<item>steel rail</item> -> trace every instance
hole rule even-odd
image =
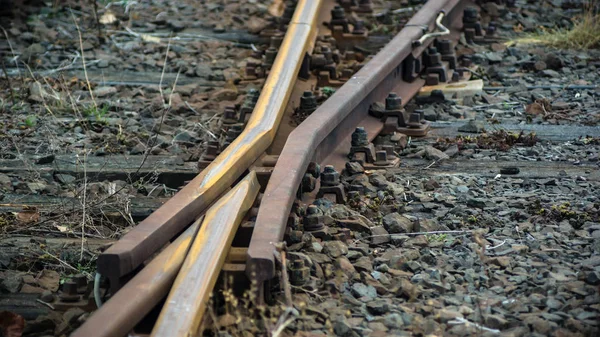
[[[209,298],[219,275],[237,229],[244,216],[252,206],[259,191],[259,184],[255,172],[252,171],[228,193],[217,201],[206,213],[201,228],[195,238],[183,265],[151,334],[152,337],[159,337],[192,336],[196,334],[207,306]]]
[[[380,121],[368,116],[368,109],[373,102],[382,101],[389,92],[395,90],[405,99],[412,97],[424,83],[420,78],[411,83],[402,81],[402,63],[411,53],[417,57],[433,40],[428,40],[421,46],[413,48],[412,42],[419,39],[424,33],[422,27],[432,27],[440,12],[446,13],[444,26],[456,29],[458,19],[462,18],[462,9],[468,1],[450,0],[428,1],[411,19],[392,41],[290,134],[268,182],[258,213],[253,234],[248,251],[246,273],[251,279],[261,282],[273,278],[275,268],[273,243],[280,242],[283,238],[289,215],[299,187],[310,161],[327,164],[343,165],[350,146],[350,137],[356,126],[362,126],[372,131],[369,135],[372,139],[384,127]]]
[[[300,0],[275,60],[247,126],[237,139],[228,146],[210,165],[173,197],[98,257],[97,268],[99,273],[109,278],[114,291],[119,287],[121,277],[132,272],[173,237],[187,226],[229,187],[272,143],[282,117],[306,51],[310,46],[317,24],[317,16],[323,0]]]
[[[133,278],[118,292],[113,296],[101,307],[88,318],[85,323],[74,332],[70,337],[114,337],[127,335],[146,314],[167,295],[172,284],[176,278],[203,218],[196,221],[173,242],[161,252],[139,273]]]

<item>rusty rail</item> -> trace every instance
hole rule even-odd
[[[200,218],[156,257],[139,273],[103,305],[100,309],[93,313],[85,323],[70,336],[72,337],[111,337],[127,335],[142,318],[157,304],[166,296],[182,265],[203,218]]]
[[[196,236],[188,254],[152,332],[153,337],[163,336],[167,337],[195,335],[201,322],[210,296],[227,254],[236,231],[243,217],[251,207],[259,191],[259,184],[255,173],[251,172],[228,193],[217,202],[207,211],[200,230]]]
[[[271,69],[255,108],[245,129],[212,163],[178,193],[128,233],[99,257],[97,264],[98,272],[110,279],[113,291],[118,289],[121,277],[132,272],[173,237],[187,226],[235,182],[234,181],[268,148],[273,141],[306,51],[310,46],[316,25],[316,20],[322,0],[300,0],[297,6],[275,61]]]
[[[339,168],[344,162],[350,146],[350,136],[357,126],[364,126],[372,140],[384,127],[379,120],[368,116],[368,109],[373,102],[381,101],[393,90],[406,99],[415,95],[419,88],[423,86],[424,80],[418,79],[410,83],[403,80],[403,61],[411,55],[417,58],[432,41],[428,40],[422,45],[413,47],[412,42],[421,38],[424,33],[423,27],[432,28],[440,12],[445,12],[444,25],[455,31],[460,25],[458,19],[462,19],[462,8],[467,5],[467,1],[452,0],[428,1],[412,18],[391,42],[290,134],[269,181],[261,203],[249,249],[246,272],[249,277],[260,282],[266,281],[274,276],[275,265],[273,252],[274,248],[273,244],[282,240],[296,193],[308,166],[311,161],[326,164],[331,164]]]

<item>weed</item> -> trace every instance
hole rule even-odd
[[[573,20],[574,24],[571,29],[547,29],[540,26],[540,32],[533,34],[521,39],[518,39],[514,42],[543,44],[561,49],[569,48],[570,49],[592,49],[600,47],[600,15],[595,12],[596,1],[592,1],[588,4],[585,4],[583,14],[579,17]]]
[[[323,95],[327,98],[331,97],[335,92],[336,90],[334,88],[326,86],[321,89]]]
[[[37,119],[36,116],[32,115],[28,115],[30,116],[27,116],[24,122],[27,127],[30,128],[34,127],[37,123]]]
[[[445,242],[445,241],[447,238],[447,234],[425,234],[425,236],[428,242]]]
[[[84,116],[90,117],[94,117],[97,121],[104,121],[105,116],[109,110],[109,106],[105,104],[101,107],[99,107],[95,105],[91,105],[84,107],[83,112]]]

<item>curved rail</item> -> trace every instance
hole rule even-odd
[[[260,206],[252,238],[249,247],[246,273],[251,278],[260,282],[273,278],[275,268],[273,243],[280,242],[283,238],[289,214],[298,189],[310,161],[323,162],[327,164],[344,164],[350,145],[349,139],[356,126],[372,126],[372,138],[383,127],[381,122],[367,115],[370,104],[382,100],[394,89],[405,98],[412,97],[425,82],[419,79],[411,83],[402,81],[402,61],[411,54],[418,55],[433,41],[429,40],[413,50],[412,42],[419,39],[423,34],[422,26],[431,27],[441,11],[446,13],[446,22],[455,23],[462,13],[460,9],[467,1],[452,0],[428,1],[412,18],[393,40],[290,134],[269,181]]]
[[[173,237],[188,225],[229,187],[272,143],[281,120],[304,56],[311,43],[311,38],[316,27],[317,16],[322,0],[299,0],[297,6],[277,56],[246,128],[214,161],[186,186],[162,206],[134,228],[99,257],[97,264],[99,272],[110,279],[111,285],[118,284],[121,277],[133,271],[155,252],[162,247]]]

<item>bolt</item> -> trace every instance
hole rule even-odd
[[[289,267],[290,273],[290,283],[295,286],[301,286],[305,284],[308,280],[310,276],[310,272],[309,268],[305,265],[304,260],[298,259],[293,261]]]
[[[428,67],[432,67],[441,66],[442,62],[441,54],[438,52],[437,48],[433,47],[429,47],[427,52],[425,62],[426,60],[425,65]]]
[[[231,106],[226,106],[224,110],[224,113],[223,118],[226,120],[236,120],[237,118],[237,114],[235,110],[235,107]]]
[[[479,15],[476,7],[468,7],[466,8],[465,8],[463,14],[463,22],[469,23],[473,23],[477,22],[478,16]]]
[[[357,35],[363,35],[365,32],[365,28],[364,21],[360,20],[357,20],[353,28],[352,34]]]
[[[319,178],[321,170],[320,169],[320,165],[314,162],[310,162],[307,169],[306,173],[311,174],[313,177],[318,178]]]
[[[274,62],[275,58],[277,54],[277,49],[273,47],[269,47],[265,52],[265,58],[264,65],[268,66],[272,66]]]
[[[316,187],[316,178],[314,177],[310,174],[306,173],[303,178],[302,181],[302,192],[312,192]]]
[[[364,128],[365,127],[357,127],[353,133],[351,137],[351,146],[355,147],[364,146],[368,146],[369,144],[368,135]]]
[[[334,186],[339,184],[339,178],[340,174],[336,171],[334,167],[330,165],[326,165],[324,169],[323,173],[321,173],[321,185],[324,186]]]
[[[206,154],[210,155],[215,156],[217,155],[219,146],[219,142],[217,141],[209,141],[207,144],[206,150]]]
[[[299,109],[302,111],[307,112],[312,112],[316,110],[317,106],[317,101],[315,96],[312,91],[305,91],[300,99],[300,105]]]
[[[381,148],[383,150],[387,153],[388,156],[394,156],[394,146],[392,145],[382,145]]]
[[[283,11],[282,16],[283,19],[287,19],[288,21],[291,20],[295,11],[295,7],[294,4],[290,3],[286,3]]]
[[[439,40],[437,44],[437,48],[439,52],[443,55],[449,55],[453,54],[454,50],[453,51],[452,42],[449,40],[445,39],[443,40]]]
[[[339,5],[335,5],[335,7],[331,10],[331,14],[332,20],[345,20],[345,13],[344,9],[340,6]]]
[[[416,113],[414,112],[410,114],[408,124],[407,122],[408,127],[414,128],[418,128],[421,127],[421,117],[420,113]]]
[[[275,35],[270,37],[270,47],[278,48],[281,46],[283,39],[283,35],[279,34]]]
[[[79,274],[74,277],[74,281],[76,284],[78,289],[83,288],[85,288],[87,285],[87,278],[86,276],[82,274]]]
[[[389,111],[400,110],[402,105],[402,99],[397,94],[392,92],[386,97],[385,102],[385,110]]]
[[[323,221],[323,217],[320,211],[317,206],[313,205],[309,205],[306,211],[306,215],[303,218],[303,223],[305,231],[312,231],[321,230],[324,226]]]
[[[376,151],[376,163],[387,163],[387,152],[384,150],[380,151]]]

